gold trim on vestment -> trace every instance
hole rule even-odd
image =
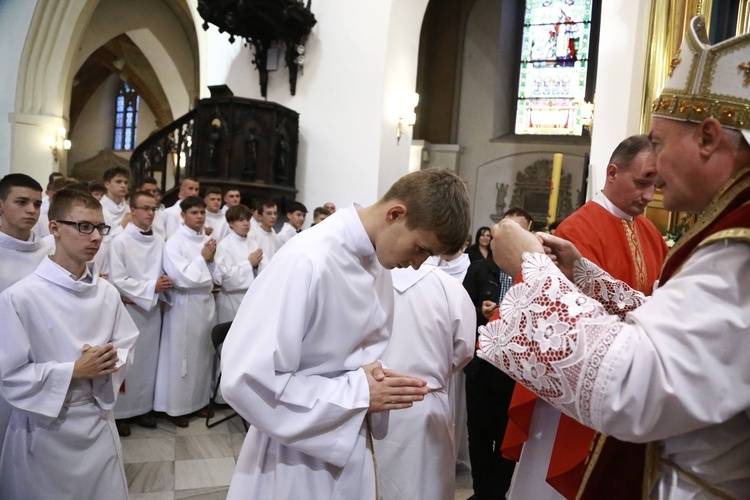
[[[717,242],[730,240],[731,241],[738,241],[750,243],[750,228],[739,227],[741,228],[732,228],[720,231],[703,240],[696,248],[696,250]]]
[[[634,287],[640,291],[645,291],[647,287],[647,274],[643,252],[639,237],[637,233],[635,221],[630,221],[622,220],[623,226],[627,240],[636,274],[636,282],[638,286]]]
[[[660,461],[663,464],[671,468],[684,478],[695,485],[714,496],[724,500],[739,500],[739,498],[733,496],[693,474],[685,470],[669,459],[662,457]]]
[[[576,495],[577,500],[581,499],[590,478],[601,454],[605,442],[607,438],[605,435],[597,432],[593,440],[589,456],[587,460],[583,478]]]
[[[646,444],[646,454],[644,468],[644,477],[642,493],[642,499],[647,500],[651,498],[651,492],[656,484],[661,472],[660,462],[662,451],[662,444],[659,440],[655,442],[650,442]]]

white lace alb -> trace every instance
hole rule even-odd
[[[597,378],[607,374],[600,373],[601,362],[622,326],[625,314],[641,305],[646,298],[642,293],[615,279],[586,259],[577,260],[574,270],[575,285],[566,278],[547,255],[525,253],[522,267],[523,281],[510,289],[500,307],[500,319],[479,328],[480,357],[491,363],[561,410],[587,425],[592,426],[592,399]]]

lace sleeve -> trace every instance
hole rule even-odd
[[[616,316],[608,315],[604,307],[595,300],[584,295],[566,278],[546,255],[526,253],[523,257],[523,282],[516,285],[507,293],[500,307],[500,319],[479,328],[480,357],[491,363],[561,410],[591,427],[596,416],[592,414],[595,382],[600,377],[606,377],[607,373],[600,373],[602,361],[623,325]]]
[[[575,262],[573,270],[574,281],[582,293],[602,304],[608,313],[617,316],[623,322],[627,313],[634,310],[642,305],[646,300],[646,296],[641,292],[632,288],[624,282],[617,280],[586,258],[582,258]]]

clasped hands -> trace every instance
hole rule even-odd
[[[414,402],[422,401],[429,392],[426,381],[414,376],[400,373],[383,367],[380,362],[376,361],[363,366],[367,379],[370,391],[370,405],[367,413],[375,413],[384,411],[402,409],[411,407]]]
[[[515,277],[521,270],[523,253],[527,252],[536,253],[547,253],[569,280],[573,279],[573,264],[581,258],[581,254],[572,243],[562,239],[546,233],[531,233],[511,220],[506,219],[499,222],[491,228],[492,237],[491,246],[495,263],[509,275]]]

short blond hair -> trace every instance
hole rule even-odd
[[[430,168],[407,174],[393,184],[380,201],[382,203],[398,199],[407,206],[406,227],[411,230],[419,229],[433,232],[443,248],[437,250],[442,254],[454,254],[461,248],[469,236],[471,222],[469,196],[465,185],[462,179],[451,171]]]
[[[102,210],[101,203],[92,195],[87,191],[66,188],[56,192],[51,198],[48,213],[48,219],[51,221],[58,220],[62,220],[67,217],[74,206],[79,206],[85,209]]]

